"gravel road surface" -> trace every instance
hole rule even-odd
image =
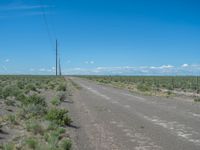
[[[200,103],[196,103],[190,100],[184,99],[178,99],[158,97],[144,96],[131,93],[125,90],[118,89],[107,86],[99,85],[94,82],[83,79],[72,77],[71,79],[83,88],[74,95],[74,102],[69,108],[74,119],[74,127],[76,131],[74,137],[76,145],[74,149],[81,150],[200,150]]]

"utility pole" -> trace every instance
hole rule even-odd
[[[62,76],[61,66],[60,59],[59,57],[59,75]]]
[[[58,64],[58,49],[57,38],[56,40],[56,77],[58,74],[58,67],[57,69],[58,65],[57,62]]]
[[[198,85],[199,80],[199,76],[197,74],[196,80],[197,84],[196,82],[196,93],[198,96],[199,92],[199,83]]]

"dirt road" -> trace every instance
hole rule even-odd
[[[82,87],[82,89],[74,95],[74,103],[69,105],[70,112],[74,119],[74,137],[76,144],[74,149],[85,150],[200,150],[200,103],[195,103],[188,100],[173,99],[157,97],[140,96],[140,95],[130,93],[127,91],[105,86],[99,85],[93,82],[78,78],[72,77],[73,81]]]

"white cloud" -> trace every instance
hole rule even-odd
[[[150,69],[156,69],[158,67],[152,66],[151,65]]]
[[[148,67],[150,66],[142,67],[141,68],[151,69],[156,70],[163,70],[175,68],[175,66],[169,65],[163,65],[161,66],[152,66]]]
[[[87,66],[84,68],[80,67],[70,68],[64,68],[63,66],[62,70],[63,74],[68,74],[87,75],[199,75],[200,73],[200,64],[182,64],[184,65],[176,66],[170,65],[150,66],[108,66],[110,67],[101,66],[97,67]],[[55,67],[53,66],[51,67],[42,67],[38,69],[31,68],[27,70],[27,73],[32,74],[47,74],[51,75],[55,74]],[[8,72],[7,69],[6,65],[2,65],[2,73]],[[6,64],[4,59],[4,64]],[[90,62],[91,64],[91,61],[87,61]]]
[[[159,66],[121,66],[105,67],[101,66],[94,68],[73,68],[65,70],[64,73],[69,74],[73,74],[90,75],[188,75],[200,73],[200,65],[193,65],[193,67],[185,67],[185,68],[173,66],[174,65],[163,65]],[[192,66],[191,64],[190,66]]]
[[[96,62],[92,61],[86,61],[83,63],[88,64],[94,64]]]
[[[180,67],[188,67],[190,65],[186,64],[184,64]]]
[[[163,65],[159,67],[161,68],[159,69],[167,69],[174,68],[174,66],[170,65]]]
[[[40,67],[39,72],[45,72],[43,73],[47,72],[45,73],[51,73],[55,72],[55,67],[50,67],[52,68],[41,68]]]

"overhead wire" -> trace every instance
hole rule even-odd
[[[54,43],[57,43],[57,36],[55,25],[54,18],[53,18],[54,16],[53,9],[55,6],[53,5],[53,1],[51,0],[51,4],[50,5],[46,5],[44,4],[44,0],[39,0],[36,2],[38,2],[41,9],[42,16],[44,23],[47,33],[49,42],[50,43],[50,47],[52,47],[52,51],[55,52],[55,49],[57,52],[56,48],[57,50],[57,44]],[[50,23],[48,21],[47,14],[46,16],[47,13],[45,9],[46,8],[50,8],[48,9],[48,13],[49,13],[53,19],[50,21],[52,21],[51,24],[53,26],[50,26]],[[22,0],[24,4],[25,3],[28,1]],[[50,31],[53,30],[53,32]],[[54,42],[55,40],[56,42]],[[50,13],[49,12],[50,10]]]
[[[52,23],[51,21],[52,25],[52,29],[54,34],[54,36],[57,40],[57,31],[55,27],[55,16],[54,18],[55,12],[55,5],[54,7],[53,3],[54,5],[53,0],[51,0],[51,6],[53,7],[50,7],[51,11],[50,16],[51,14],[51,19]]]
[[[57,41],[57,48],[59,45],[59,41],[56,39],[58,39],[57,34],[58,36],[55,24],[55,7],[54,2],[55,1],[51,0],[50,1],[52,7],[49,8],[51,12],[50,14],[51,16],[50,20],[51,18],[50,22],[51,21],[52,28],[54,36]],[[61,74],[63,73],[60,73],[61,71],[61,64],[60,65],[61,61],[61,54],[60,50],[56,53],[58,53],[57,56],[58,54],[59,65],[58,63],[59,67],[59,70],[60,72],[58,73]]]
[[[45,24],[49,39],[51,46],[52,44],[53,50],[54,52],[56,49],[56,76],[57,74],[57,67],[58,59],[59,57],[59,67],[58,71],[59,69],[61,72],[60,59],[60,53],[58,53],[57,48],[58,48],[57,37],[55,25],[53,15],[53,13],[52,14],[50,13],[52,16],[51,16],[53,19],[51,23],[52,26],[50,26],[48,21],[47,18],[45,8],[45,4],[44,6],[43,0],[39,0],[41,6],[43,19]],[[53,12],[53,10],[52,6],[54,5],[50,6],[51,11]],[[50,27],[53,27],[51,28],[53,31],[53,35],[51,31],[50,31]],[[53,41],[56,41],[56,47],[55,45],[54,47],[55,43]],[[53,3],[52,0],[51,2]],[[54,34],[54,38],[53,36]]]
[[[53,37],[50,30],[50,26],[47,19],[45,7],[43,3],[43,0],[39,0],[41,6],[42,14],[44,22],[44,23],[46,27],[47,32],[50,44],[53,48],[54,50],[55,48],[55,46],[53,45],[55,45],[53,41],[55,41],[53,40],[57,38],[55,36],[53,39]]]

